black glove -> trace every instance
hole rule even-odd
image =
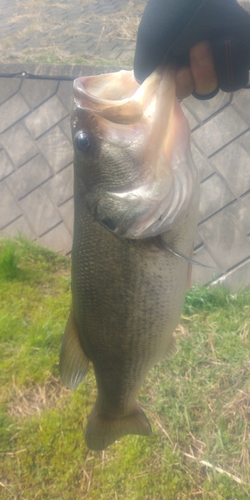
[[[246,86],[248,82],[250,63],[250,15],[234,0],[149,0],[142,17],[138,32],[134,63],[135,78],[141,83],[151,74],[158,65],[162,63],[166,64],[172,60],[176,60],[179,65],[189,64],[189,49],[198,42],[204,40],[210,40],[216,73],[219,87],[226,92],[234,91]]]

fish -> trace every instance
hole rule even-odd
[[[72,257],[72,305],[62,342],[59,369],[62,383],[73,391],[86,375],[90,362],[93,366],[97,385],[97,397],[86,426],[85,441],[90,450],[101,451],[127,434],[149,436],[152,432],[150,422],[137,401],[137,395],[150,369],[174,348],[174,331],[177,327],[190,277],[190,271],[197,221],[199,198],[199,179],[190,151],[190,128],[175,94],[174,67],[158,67],[140,86],[131,70],[77,78],[73,83],[74,103],[71,119],[74,152],[74,227]]]

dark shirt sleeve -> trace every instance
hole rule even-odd
[[[236,90],[246,85],[250,66],[250,14],[244,9],[250,6],[250,0],[239,0],[240,4],[235,0],[149,0],[142,17],[138,32],[134,63],[135,76],[140,83],[151,74],[158,65],[167,63],[173,59],[180,64],[189,64],[189,51],[191,47],[201,40],[210,40],[217,74],[220,87],[226,91]]]

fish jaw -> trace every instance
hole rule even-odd
[[[77,135],[78,131],[85,126],[98,140],[101,153],[103,152],[103,164],[108,163],[113,147],[117,160],[117,165],[120,161],[127,165],[125,173],[111,186],[85,182],[87,202],[93,217],[117,235],[134,239],[148,238],[165,232],[185,214],[197,186],[198,179],[196,170],[192,160],[189,143],[190,139],[190,130],[175,94],[174,72],[171,67],[157,69],[141,86],[135,81],[132,72],[123,71],[118,73],[76,79],[74,84],[75,108],[72,117],[73,138]],[[132,173],[126,157],[129,153],[136,166]],[[115,99],[111,99],[114,87],[119,87],[115,94]],[[126,170],[131,174],[126,178]],[[76,157],[78,152],[76,147]]]

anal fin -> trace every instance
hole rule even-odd
[[[69,316],[67,324],[63,336],[61,350],[60,354],[59,369],[61,381],[64,385],[73,390],[77,387],[86,374],[88,370],[89,360],[83,351],[80,343],[76,326],[71,312]]]

